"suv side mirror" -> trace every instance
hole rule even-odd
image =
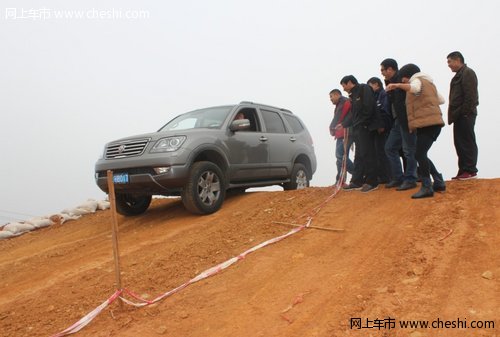
[[[241,131],[250,130],[251,124],[250,126],[250,121],[247,119],[237,119],[239,120],[234,120],[230,125],[230,130],[234,132],[239,131]]]

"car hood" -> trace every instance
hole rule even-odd
[[[125,142],[133,140],[142,139],[148,139],[151,141],[155,141],[166,137],[183,136],[198,135],[202,134],[204,135],[212,133],[220,133],[221,131],[220,129],[199,128],[195,129],[180,130],[166,131],[160,131],[154,132],[135,135],[114,140],[107,144]]]

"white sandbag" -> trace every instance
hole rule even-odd
[[[74,208],[70,209],[65,209],[61,211],[62,214],[66,214],[71,216],[75,216],[75,215],[79,216],[91,213],[89,210],[78,208]]]
[[[18,234],[30,231],[36,228],[31,224],[25,223],[9,223],[11,224],[7,224],[4,228],[4,231],[8,231],[12,233],[13,234]]]
[[[101,210],[105,210],[110,208],[110,202],[105,200],[100,200],[102,201],[97,201],[98,203],[98,209]]]
[[[50,217],[50,220],[55,224],[62,224],[67,221],[71,220],[75,220],[80,218],[82,216],[71,215],[64,213],[58,213],[60,214],[55,214]]]
[[[53,222],[48,218],[34,217],[36,218],[33,218],[26,220],[26,223],[32,224],[35,228],[42,228],[47,227],[53,224]]]
[[[80,209],[87,210],[92,213],[94,213],[98,207],[98,203],[97,201],[92,199],[88,199],[87,201],[77,206],[76,208]]]
[[[15,236],[12,232],[3,230],[0,230],[0,240],[3,239],[11,238],[11,237]]]

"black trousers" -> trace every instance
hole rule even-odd
[[[385,152],[385,144],[388,137],[389,132],[385,131],[381,133],[374,131],[374,139],[376,155],[377,165],[377,175],[379,183],[388,183],[391,178],[390,164]]]
[[[375,135],[376,131],[370,131],[367,127],[358,126],[353,129],[353,133],[355,146],[354,169],[351,182],[361,186],[365,183],[375,186],[378,186],[377,171],[377,160],[375,148]]]
[[[477,173],[477,167],[478,149],[474,129],[476,119],[476,115],[471,114],[467,116],[460,116],[454,123],[453,127],[454,143],[458,159],[459,172]]]
[[[430,179],[431,167],[431,163],[427,155],[429,150],[434,142],[438,137],[441,131],[441,126],[435,125],[417,129],[417,141],[415,157],[418,163],[418,171],[422,179],[426,178]],[[437,172],[434,166],[433,170]]]

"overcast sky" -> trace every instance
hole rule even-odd
[[[328,96],[330,89],[340,88],[339,81],[345,75],[353,73],[361,83],[373,76],[380,76],[380,62],[387,57],[395,58],[401,66],[411,61],[433,77],[439,91],[447,98],[452,73],[447,66],[446,57],[449,52],[459,50],[478,77],[480,102],[476,130],[479,148],[478,175],[482,178],[499,177],[500,114],[498,107],[500,8],[498,1],[429,0],[415,1],[254,0],[112,1],[36,1],[0,0],[0,139],[2,147],[0,170],[0,223],[32,216],[52,214],[65,208],[75,206],[89,198],[105,199],[105,195],[96,187],[93,174],[94,165],[106,142],[122,137],[154,131],[179,113],[210,106],[236,103],[247,100],[288,108],[303,119],[313,136],[319,167],[312,181],[313,186],[331,186],[335,176],[334,141],[327,132],[333,109]],[[457,173],[457,161],[450,126],[446,126],[429,155],[448,180]],[[446,104],[441,107],[446,116]]]

